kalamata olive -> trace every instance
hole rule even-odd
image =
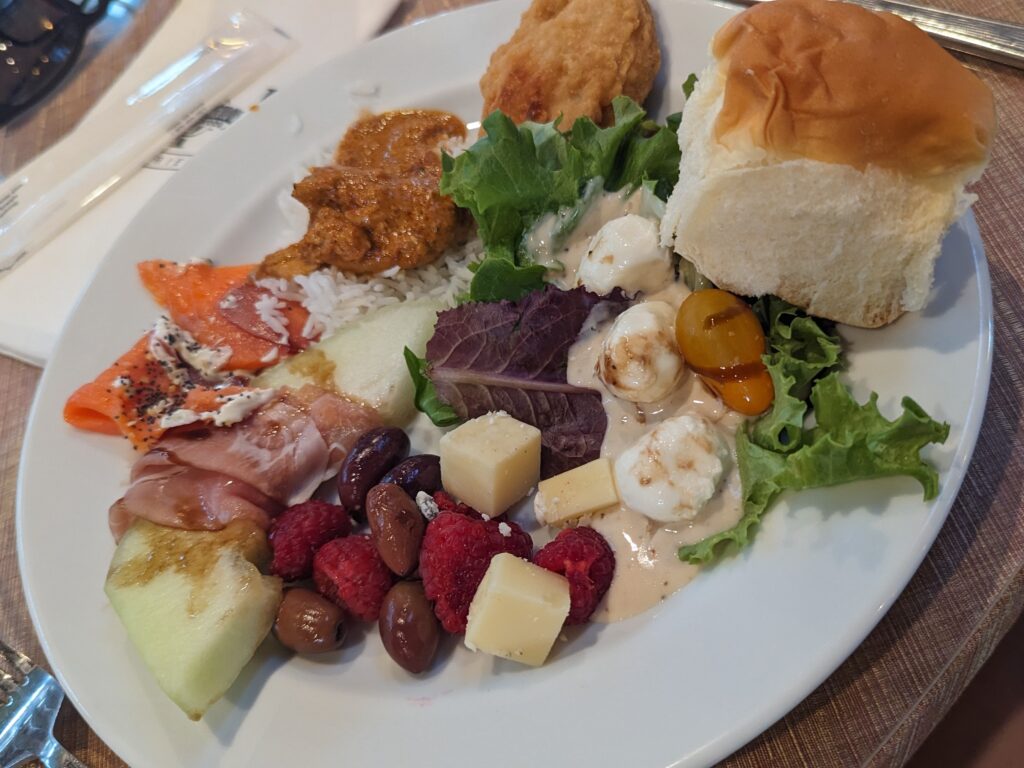
[[[381,479],[380,483],[392,483],[400,486],[411,498],[415,499],[418,493],[422,491],[431,495],[442,488],[440,466],[440,457],[432,454],[422,454],[407,458],[392,469]]]
[[[366,498],[366,513],[371,535],[380,557],[390,570],[400,576],[405,576],[411,573],[417,565],[420,547],[426,526],[426,522],[417,505],[400,486],[390,483],[382,483],[371,488]]]
[[[408,436],[400,429],[392,427],[380,427],[368,431],[361,435],[342,464],[337,480],[340,502],[351,514],[362,517],[367,492],[382,479],[385,473],[399,463],[408,455],[410,444]]]
[[[432,606],[426,597],[421,582],[404,581],[395,584],[385,597],[378,624],[381,638],[386,651],[401,666],[411,673],[419,673],[428,669],[436,652],[440,636],[440,628]]]
[[[283,645],[300,654],[317,654],[335,650],[341,646],[346,632],[345,620],[341,608],[315,592],[304,588],[293,588],[286,591],[280,605],[273,629],[276,636]]]

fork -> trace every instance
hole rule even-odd
[[[62,689],[52,677],[23,654],[0,642],[0,655],[10,670],[0,669],[0,768],[11,768],[35,757],[47,768],[87,768],[84,764],[67,751],[53,736],[53,725],[64,696]]]

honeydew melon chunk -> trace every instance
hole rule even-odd
[[[114,554],[105,584],[106,594],[124,626],[130,640],[164,692],[193,720],[199,720],[211,705],[225,693],[271,629],[282,595],[281,579],[262,575],[258,566],[268,563],[270,552],[265,533],[248,521],[235,521],[221,531],[189,531],[159,526],[140,519],[124,534]]]
[[[413,386],[403,355],[406,346],[422,358],[428,340],[432,336],[438,312],[445,308],[442,303],[434,300],[415,300],[371,310],[360,319],[347,323],[330,336],[313,345],[309,349],[270,368],[256,379],[256,385],[262,387],[299,387],[305,384],[314,384],[367,404],[375,409],[386,424],[404,427],[415,415]]]

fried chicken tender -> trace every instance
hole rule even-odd
[[[562,115],[561,129],[568,129],[578,117],[586,116],[601,124],[610,123],[612,116],[611,101],[622,93],[641,103],[649,94],[661,62],[653,16],[646,0],[535,0],[522,17],[520,25],[510,40],[493,53],[487,70],[480,82],[485,117],[498,108],[518,123],[524,121],[549,122]]]
[[[336,165],[315,168],[294,186],[292,196],[309,210],[311,222],[303,239],[266,257],[257,270],[257,276],[290,278],[330,266],[356,274],[376,273],[397,266],[405,270],[430,263],[467,233],[466,217],[449,198],[439,195],[438,187],[441,171],[439,145],[448,140],[465,138],[465,125],[453,114],[428,110],[408,110],[365,116],[352,125],[334,153]]]

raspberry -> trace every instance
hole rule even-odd
[[[589,527],[563,529],[555,538],[536,553],[533,560],[535,564],[566,577],[569,581],[571,605],[566,624],[581,624],[587,621],[610,586],[615,568],[615,558],[611,547],[601,534]]]
[[[274,553],[270,569],[272,574],[279,575],[286,581],[295,581],[308,578],[312,573],[314,555],[321,546],[332,539],[349,535],[353,524],[343,507],[316,500],[310,500],[288,508],[271,523],[268,539]]]
[[[313,578],[320,593],[343,607],[354,616],[364,621],[377,621],[383,601],[392,584],[393,576],[380,557],[370,537],[365,535],[336,538],[322,546],[315,555],[313,566]]]
[[[420,572],[427,598],[433,601],[435,613],[446,631],[453,633],[465,632],[470,604],[493,556],[506,551],[528,560],[532,552],[532,538],[515,523],[488,521],[455,511],[447,510],[442,512],[427,525],[420,553]],[[502,535],[503,526],[508,535]]]
[[[483,515],[471,507],[461,502],[456,501],[456,499],[443,490],[438,490],[433,495],[434,500],[441,512],[449,511],[468,516],[475,519],[482,519]]]

